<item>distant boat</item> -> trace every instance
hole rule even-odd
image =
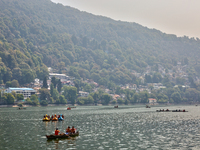
[[[114,106],[114,108],[118,108],[118,104],[117,106]]]
[[[69,108],[68,106],[67,110],[71,110],[70,106]]]
[[[27,108],[20,107],[17,109],[22,110],[20,109],[25,109]]]
[[[161,109],[163,110],[159,109],[161,110],[156,110],[156,112],[189,112],[184,110],[186,109],[180,110],[170,110],[166,109],[168,110]]]
[[[146,108],[152,108],[150,106],[146,105]]]

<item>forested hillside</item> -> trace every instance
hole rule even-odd
[[[92,79],[102,85],[106,85],[113,83],[118,84],[135,83],[140,81],[132,74],[132,70],[142,73],[148,65],[156,69],[156,65],[160,64],[169,70],[180,61],[182,65],[189,64],[191,69],[187,71],[193,76],[200,74],[200,67],[198,59],[200,55],[200,40],[186,37],[177,37],[173,35],[166,34],[154,29],[149,29],[138,24],[118,21],[113,20],[105,17],[93,15],[70,7],[66,7],[60,4],[53,3],[49,0],[0,0],[0,67],[0,80],[4,83],[16,79],[21,85],[32,82],[35,77],[42,79],[48,74],[47,67],[57,68],[61,74],[66,66],[68,68],[67,74],[77,78]]]

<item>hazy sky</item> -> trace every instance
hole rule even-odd
[[[185,35],[191,37],[200,37],[200,0],[51,0],[54,2],[59,3],[79,9],[79,10],[88,12],[96,15],[100,15],[108,17],[117,20],[132,22],[138,23],[149,28],[154,28],[166,33],[172,34],[176,34],[178,36],[183,36]]]

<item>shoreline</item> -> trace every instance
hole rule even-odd
[[[142,105],[148,105],[152,107],[165,106],[185,105],[192,105],[196,106],[194,105],[198,106],[200,104],[195,103],[195,104],[184,103],[174,104],[175,103],[171,104],[161,104],[153,105],[147,104],[140,103],[136,104],[131,104],[127,105],[123,104],[119,105],[121,104],[114,104],[104,105],[100,104],[94,105],[91,104],[87,105],[79,105],[75,104],[76,105],[67,104],[69,105],[65,104],[48,104],[47,106],[37,105],[39,106],[28,105],[24,105],[21,107],[47,107],[62,106],[70,107],[83,106],[116,106],[114,105],[123,106],[127,106]],[[0,105],[0,108],[11,108],[11,107],[15,108],[19,108],[19,106],[17,105]]]

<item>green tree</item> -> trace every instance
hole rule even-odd
[[[118,98],[117,101],[118,104],[124,104],[125,101],[121,98]]]
[[[104,93],[101,97],[102,101],[103,99],[103,104],[106,105],[108,105],[112,99],[112,96],[108,95],[110,94]]]
[[[17,101],[22,100],[24,100],[24,98],[23,94],[16,94],[16,97]]]
[[[49,103],[45,100],[42,100],[40,103],[40,105],[45,106],[49,105],[47,104]]]
[[[32,105],[36,105],[35,106],[39,105],[39,101],[37,95],[33,94],[32,96],[31,94],[30,100],[32,101]]]
[[[55,88],[56,88],[57,82],[55,77],[54,75],[51,79],[51,83],[53,83],[54,87]]]
[[[96,103],[97,105],[99,98],[99,94],[100,93],[96,92],[95,93],[94,92],[92,96],[94,100],[95,105]]]
[[[61,81],[60,80],[59,78],[58,82],[57,89],[59,93],[61,93],[62,85]]]
[[[148,101],[149,95],[147,91],[143,91],[139,93],[140,102],[143,103],[147,103]]]
[[[85,104],[93,104],[94,102],[94,101],[93,97],[89,95],[85,101]]]
[[[57,89],[54,88],[53,91],[53,96],[52,96],[54,100],[60,99],[59,98],[59,94],[57,90]]]
[[[12,80],[11,83],[11,87],[19,87],[19,84],[17,80]]]
[[[64,96],[65,95],[60,95],[59,98],[60,103],[62,104],[66,104],[67,102],[67,101]]]
[[[6,84],[6,88],[12,87],[12,85],[11,81],[7,81]]]
[[[88,84],[86,84],[83,89],[85,92],[89,92],[90,93],[92,89],[92,87]]]
[[[14,104],[15,97],[10,93],[7,94],[7,99],[6,100],[7,104]]]
[[[47,77],[45,76],[43,80],[43,88],[48,88],[47,81]]]
[[[50,96],[50,93],[48,89],[44,88],[43,88],[39,90],[40,94],[40,99],[43,100],[49,100]]]
[[[54,86],[52,82],[50,86],[50,92],[52,98],[53,96],[53,94]]]
[[[188,88],[190,89],[187,89],[185,93],[185,97],[187,98],[189,102],[196,102],[200,101],[199,98],[200,100],[200,91],[197,90],[193,88]]]
[[[76,103],[77,92],[77,88],[75,87],[71,87],[65,86],[63,87],[64,91],[64,94],[66,99],[70,101],[73,105]]]
[[[180,103],[182,99],[180,93],[176,92],[175,92],[171,95],[171,99],[176,103]]]
[[[26,100],[26,104],[31,105],[33,104],[31,100],[29,99],[31,98],[27,98]]]
[[[84,104],[87,98],[85,97],[78,97],[77,100],[77,104],[81,105],[85,105]]]

